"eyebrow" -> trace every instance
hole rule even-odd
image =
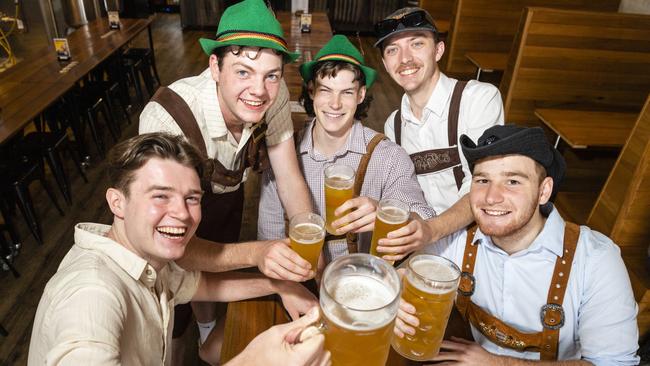
[[[176,190],[173,188],[169,186],[165,186],[153,185],[148,188],[145,193],[149,193],[149,192],[158,190],[159,191],[175,192]],[[189,194],[203,194],[202,190],[191,189],[188,193]]]
[[[530,175],[527,174],[521,171],[507,171],[498,175],[501,175],[499,176],[512,177],[519,177],[527,179],[530,179]],[[484,176],[482,177],[490,176],[490,174],[486,172],[480,171],[475,171],[472,176]]]
[[[250,66],[238,61],[237,61],[232,64],[233,68],[235,66],[240,66],[246,69],[255,73],[257,73],[257,70],[254,69]],[[276,72],[280,72],[282,71],[282,67],[277,67],[279,68],[272,69],[265,72],[266,75]]]

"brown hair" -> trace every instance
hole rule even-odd
[[[238,46],[235,45],[231,46],[218,47],[216,48],[211,53],[217,57],[217,64],[220,70],[223,65],[223,61],[227,53],[229,52],[235,56],[240,58],[242,55],[242,50],[249,49],[256,49],[259,51],[255,54],[258,55],[262,50],[267,49],[273,51],[277,55],[282,56],[282,67],[289,62],[288,56],[279,51],[275,49],[245,46]],[[257,59],[257,56],[252,59]]]
[[[128,198],[129,192],[129,187],[134,178],[135,172],[153,158],[169,159],[187,167],[193,168],[201,179],[203,171],[202,164],[203,160],[196,148],[189,144],[182,135],[173,135],[166,133],[159,132],[143,134],[133,137],[119,143],[112,148],[108,155],[108,168],[109,186],[121,190]]]
[[[313,105],[313,101],[309,95],[308,84],[309,81],[313,81],[315,84],[317,78],[336,77],[337,73],[343,70],[347,70],[354,73],[354,81],[357,81],[360,87],[366,84],[365,74],[361,71],[359,67],[347,62],[338,60],[332,60],[320,62],[313,66],[313,79],[304,83],[300,99],[304,107],[307,114],[311,117],[315,116]],[[357,107],[354,118],[360,120],[366,118],[369,107],[373,97],[366,91],[366,95],[364,99]]]

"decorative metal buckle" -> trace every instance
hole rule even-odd
[[[475,290],[475,277],[471,274],[469,272],[463,271],[461,274],[460,285],[459,283],[458,291],[464,296],[468,296],[466,297],[472,296]],[[470,290],[468,291],[463,290],[463,286],[467,281],[468,280],[471,286]]]
[[[555,330],[560,329],[564,325],[565,319],[565,314],[561,305],[553,303],[548,303],[543,305],[540,312],[540,319],[543,326],[548,329]],[[559,317],[560,319],[558,324],[554,324],[556,317],[550,318],[548,322],[545,320],[547,311],[555,312],[559,313]]]

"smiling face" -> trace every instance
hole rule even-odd
[[[394,81],[402,87],[407,94],[429,93],[433,90],[434,82],[439,76],[439,71],[437,67],[437,63],[444,53],[444,42],[434,42],[434,38],[432,32],[422,31],[410,31],[397,34],[387,39],[383,43],[383,52],[382,57],[385,68]]]
[[[114,227],[118,225],[116,241],[148,262],[158,270],[168,262],[182,257],[189,239],[193,236],[201,219],[201,208],[200,204],[202,193],[199,178],[195,170],[170,159],[152,158],[134,172],[133,179],[129,186],[128,194],[111,187],[107,192],[108,203],[115,216]]]
[[[542,167],[529,157],[518,155],[507,155],[487,158],[476,163],[473,173],[470,194],[470,204],[475,219],[484,234],[492,237],[493,241],[507,251],[514,245],[529,245],[543,227],[544,220],[538,208],[542,204],[547,203],[552,190],[553,180],[549,177],[544,177],[544,171]],[[530,242],[526,243],[529,238]]]
[[[359,81],[355,81],[355,74],[349,70],[342,69],[337,72],[335,76],[317,76],[313,82],[310,82],[310,96],[313,101],[313,105],[317,126],[331,136],[336,137],[341,137],[348,133],[353,123],[357,105],[361,103],[364,99],[366,91],[366,86],[359,86]]]
[[[283,67],[282,56],[271,49],[260,49],[247,47],[241,48],[238,56],[229,51],[225,52],[220,65],[216,55],[210,55],[210,68],[213,79],[218,83],[218,102],[227,125],[232,126],[241,126],[247,123],[257,123],[261,121],[265,113],[275,100],[279,90]]]

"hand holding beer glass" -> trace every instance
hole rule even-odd
[[[327,232],[331,234],[336,234],[336,230],[332,227],[332,223],[337,218],[334,213],[336,209],[348,200],[353,198],[354,194],[354,184],[355,172],[353,168],[347,165],[341,164],[334,164],[325,168],[324,172],[325,190],[326,217],[325,222]],[[346,211],[342,216],[348,213]]]
[[[370,253],[375,256],[381,257],[381,254],[377,252],[378,241],[381,239],[386,238],[388,233],[398,229],[406,225],[409,218],[409,208],[407,204],[396,199],[387,198],[380,201],[377,209],[373,233],[371,242]]]
[[[419,254],[410,258],[407,265],[406,272],[403,277],[404,288],[402,294],[402,299],[415,307],[415,315],[419,320],[419,326],[415,327],[415,335],[406,334],[402,338],[395,336],[392,341],[393,348],[400,354],[409,359],[417,361],[425,361],[433,359],[438,354],[455,298],[460,276],[460,270],[453,262],[438,256],[427,254]]]
[[[320,303],[324,326],[325,346],[331,353],[332,366],[354,365],[375,366],[384,366],[388,358],[394,323],[399,305],[400,279],[394,268],[382,259],[363,253],[359,253],[338,258],[329,264],[324,272],[320,288]]]
[[[324,221],[321,216],[308,212],[295,215],[290,221],[289,228],[290,245],[292,249],[311,264],[311,270],[316,271],[320,254],[323,246],[325,234]]]

